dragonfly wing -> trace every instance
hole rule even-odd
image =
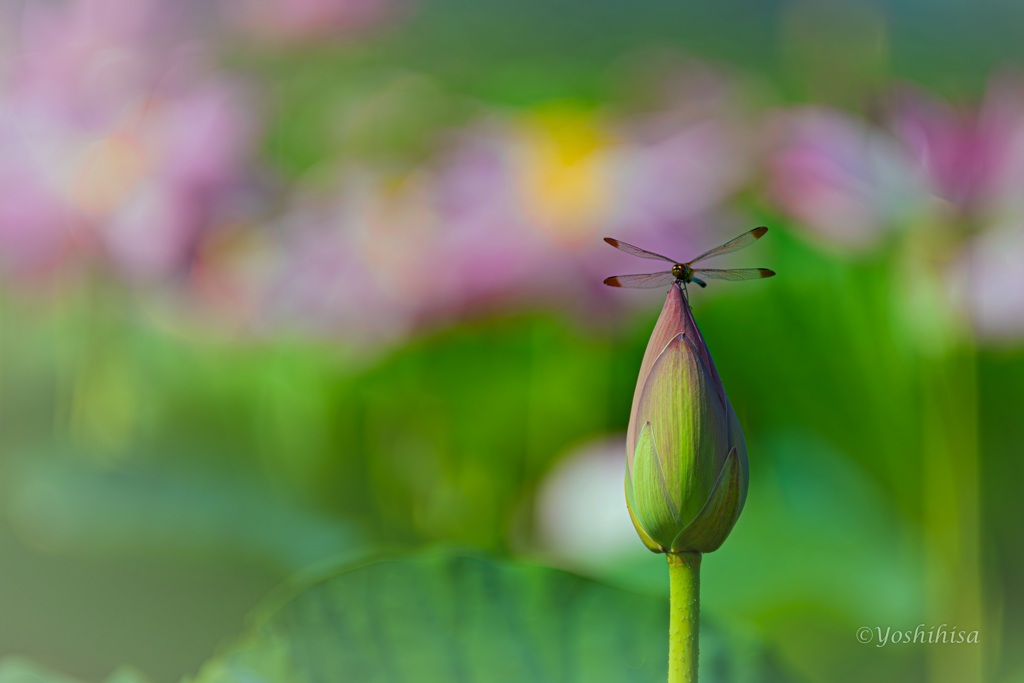
[[[622,275],[609,277],[604,280],[604,284],[614,287],[631,288],[655,288],[665,286],[675,282],[676,278],[671,272],[662,272],[658,273]]]
[[[678,263],[678,261],[640,248],[613,238],[607,237],[603,240],[614,247],[632,255],[642,258],[665,261],[673,264]]]
[[[691,264],[709,258],[734,252],[751,244],[761,238],[768,231],[767,227],[761,226],[747,232],[723,244],[696,257],[689,262]]]
[[[765,268],[748,268],[744,269],[728,269],[724,270],[716,269],[694,269],[694,275],[699,278],[727,280],[732,281],[736,281],[771,277],[777,274],[773,271]]]

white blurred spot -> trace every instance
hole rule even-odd
[[[969,249],[965,274],[967,293],[971,308],[970,312],[977,331],[981,336],[991,339],[1019,339],[1024,333],[1024,270],[1020,267],[1024,259],[1024,232],[1018,223],[1012,222],[980,235]]]
[[[628,553],[635,553],[642,547],[629,517],[625,501],[624,486],[625,451],[624,434],[616,437],[588,443],[566,455],[541,484],[536,501],[537,538],[543,549],[573,565],[599,565]]]

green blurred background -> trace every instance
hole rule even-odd
[[[324,559],[445,544],[552,564],[652,595],[667,594],[664,566],[632,534],[622,495],[623,443],[636,374],[663,292],[601,290],[602,277],[646,268],[600,242],[608,234],[685,259],[756,225],[771,226],[767,238],[722,265],[772,267],[780,276],[763,282],[716,282],[692,295],[692,306],[746,433],[752,470],[748,505],[728,543],[704,560],[704,613],[728,633],[762,644],[792,681],[1024,681],[1024,600],[1019,481],[1024,396],[1024,88],[1019,77],[1024,6],[1007,1],[580,2],[417,0],[20,1],[4,3],[0,24],[0,655],[19,655],[82,679],[99,680],[127,662],[158,683],[180,680],[243,630],[245,614],[284,578]],[[980,632],[978,645],[862,644],[857,628],[912,630],[920,624]]]

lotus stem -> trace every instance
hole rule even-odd
[[[698,552],[671,553],[666,554],[669,569],[670,593],[669,664],[668,683],[696,683],[698,679],[699,628],[699,572],[702,555]]]

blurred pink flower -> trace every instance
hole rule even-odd
[[[749,176],[750,149],[741,138],[742,128],[726,120],[697,120],[661,136],[651,137],[644,135],[631,147],[623,160],[624,185],[623,210],[629,212],[631,221],[677,224],[702,213],[712,210],[742,186]]]
[[[926,181],[916,169],[914,161],[895,137],[852,116],[833,110],[806,107],[778,114],[771,127],[770,141],[773,151],[769,164],[769,192],[778,205],[798,220],[798,226],[806,229],[826,244],[843,249],[864,249],[877,245],[885,234],[927,207],[931,199]]]
[[[709,70],[681,70],[672,92],[678,93],[647,112],[630,115],[549,107],[515,119],[499,119],[466,129],[437,170],[437,208],[443,228],[436,237],[436,258],[448,275],[446,300],[470,307],[474,299],[520,301],[579,309],[581,302],[607,302],[608,293],[600,283],[606,275],[644,267],[627,261],[600,240],[610,234],[657,251],[682,255],[717,238],[710,228],[726,204],[748,178],[750,144],[730,81]]]
[[[26,6],[17,44],[9,48],[0,109],[0,205],[0,248],[8,253],[7,271],[27,272],[77,259],[109,263],[126,275],[145,278],[166,276],[186,267],[202,234],[215,224],[232,190],[241,182],[253,124],[238,86],[204,73],[200,50],[181,36],[180,6],[155,1],[75,0],[64,5],[35,3]]]
[[[654,110],[618,122],[618,133],[631,143],[621,163],[624,189],[621,203],[624,223],[654,224],[677,230],[691,219],[714,213],[748,182],[756,168],[757,142],[752,108],[736,82],[699,63],[673,68],[662,87],[665,92],[664,101]]]
[[[401,170],[377,168],[357,163],[331,171],[321,170],[301,185],[290,207],[270,229],[273,261],[258,287],[267,324],[344,336],[357,346],[372,347],[404,337],[422,325],[435,325],[483,312],[528,306],[579,312],[594,303],[650,301],[639,297],[612,297],[600,281],[609,274],[643,268],[601,242],[610,234],[673,254],[688,254],[736,231],[735,224],[720,235],[709,235],[713,220],[746,177],[743,136],[731,129],[733,119],[711,120],[709,112],[662,111],[646,116],[615,119],[591,110],[546,108],[514,116],[491,114],[454,133],[434,158]]]
[[[31,145],[19,132],[18,120],[9,109],[5,108],[0,113],[0,265],[3,271],[25,275],[48,272],[57,266],[74,226],[75,212],[62,201],[59,187],[45,172],[59,161],[59,148],[54,150]],[[41,125],[35,131],[45,138],[48,131]]]
[[[960,255],[947,265],[952,297],[973,324],[975,332],[984,339],[1003,340],[1024,336],[1024,281],[1019,264],[1024,256],[1024,195],[1019,191],[1024,181],[1024,80],[1001,77],[992,80],[981,103],[975,108],[958,108],[909,90],[895,99],[890,125],[928,179],[931,192],[950,203],[954,211],[954,227],[960,228]]]
[[[780,114],[775,122],[770,170],[770,192],[779,204],[811,229],[845,246],[870,246],[882,234],[939,199],[958,215],[973,218],[1024,206],[1018,189],[1024,178],[1024,89],[1019,82],[1002,78],[994,80],[980,106],[972,109],[959,109],[914,90],[904,89],[894,95],[882,117],[882,127],[841,112],[824,109],[804,108]]]
[[[993,80],[982,102],[976,108],[958,108],[908,88],[896,94],[882,114],[883,128],[835,111],[807,108],[779,114],[774,130],[769,185],[771,197],[804,228],[826,243],[842,248],[876,246],[886,234],[915,222],[946,230],[960,254],[946,258],[934,279],[947,279],[951,301],[974,321],[977,333],[989,338],[1023,333],[1024,285],[1014,264],[1024,253],[1024,148],[1024,81],[1002,77]]]
[[[1024,207],[1019,187],[1024,178],[1024,81],[1000,76],[992,81],[982,102],[974,108],[955,108],[949,104],[912,90],[905,90],[895,97],[890,118],[890,126],[920,169],[925,173],[933,194],[955,205],[960,213],[969,218],[984,217],[1011,208],[1017,212]]]

